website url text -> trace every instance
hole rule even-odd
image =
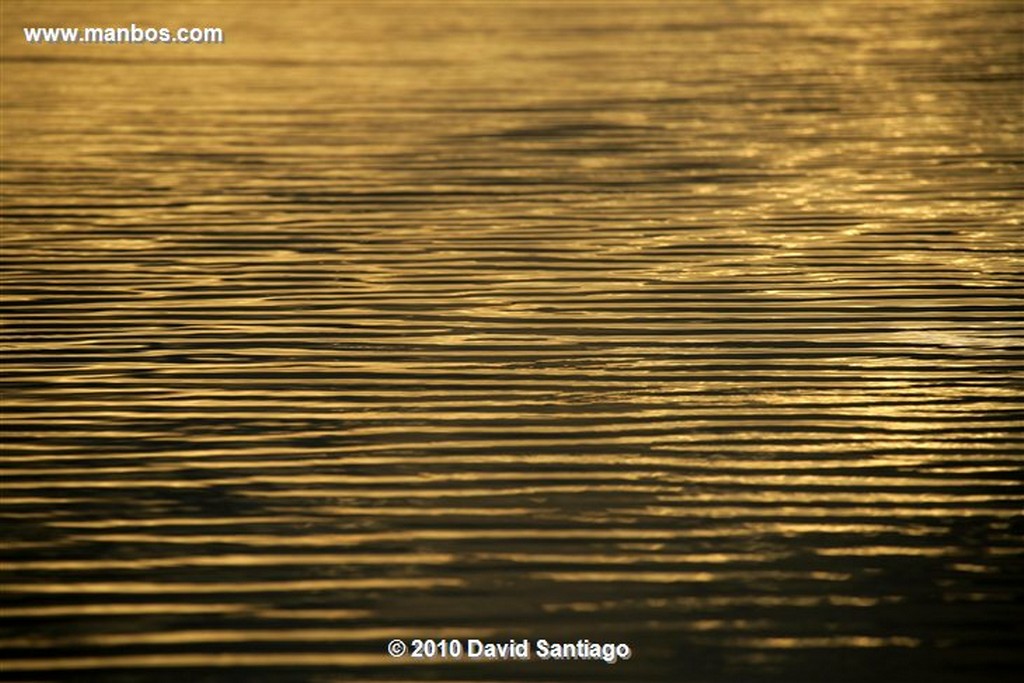
[[[98,27],[76,28],[65,27],[47,28],[23,28],[25,40],[29,43],[100,43],[104,44],[141,43],[225,43],[225,37],[222,28],[181,28],[177,29],[148,27],[138,27],[134,23],[127,27]]]

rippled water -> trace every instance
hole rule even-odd
[[[264,4],[3,4],[3,133],[5,368],[3,678],[21,680],[282,680],[975,681],[1012,679],[1022,639],[1021,351],[1022,9],[1020,2],[907,2],[860,3]],[[585,639],[631,644],[629,662],[414,663],[385,654],[392,638]],[[229,42],[221,46],[25,45],[20,27],[130,24],[222,26]]]

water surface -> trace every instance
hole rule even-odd
[[[1010,680],[1021,661],[1021,323],[1022,6],[1016,2],[905,2],[250,4],[143,5],[3,3],[4,403],[2,678],[13,680],[526,680],[725,681]],[[391,638],[587,639],[631,644],[628,663],[411,664],[384,652]],[[222,26],[226,45],[27,45],[20,27],[130,24]]]

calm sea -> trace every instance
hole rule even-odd
[[[3,286],[2,679],[22,681],[665,681],[695,683],[1013,680],[1023,666],[1024,520],[1022,425],[1024,6],[1019,2],[371,2],[37,3],[6,0],[2,8]],[[626,643],[629,661],[514,661],[391,658],[390,640],[522,641]],[[27,44],[22,27],[131,25],[221,27],[221,45]]]

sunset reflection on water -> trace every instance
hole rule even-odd
[[[371,3],[35,3],[11,0],[2,5],[4,399],[2,669],[3,680],[488,680],[757,681],[1010,680],[1023,663],[1017,633],[1021,592],[1021,131],[1024,13],[1018,2]],[[426,662],[387,655],[388,642],[415,638],[627,642],[629,661]],[[221,26],[224,45],[28,45],[23,26],[121,26]]]

